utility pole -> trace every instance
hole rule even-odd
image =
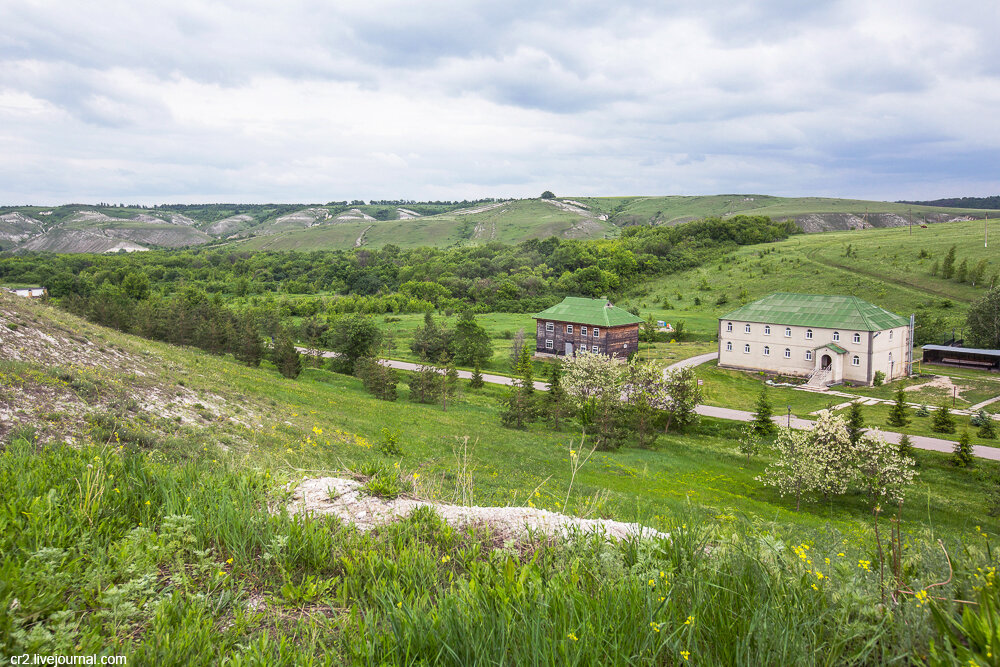
[[[988,248],[988,222],[989,220],[988,213],[985,214],[984,231],[984,247]]]
[[[912,236],[912,209],[908,209],[908,220],[909,236]]]

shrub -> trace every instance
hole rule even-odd
[[[941,433],[953,433],[955,430],[955,421],[946,403],[942,403],[938,410],[935,411],[932,419],[931,430]]]
[[[879,370],[874,373],[873,381],[873,385],[877,387],[882,386],[884,383],[886,375],[883,371]]]

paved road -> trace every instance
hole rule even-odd
[[[735,421],[748,422],[753,419],[753,413],[746,411],[707,405],[698,405],[696,411],[699,415]],[[952,452],[956,443],[949,440],[923,436],[911,435],[911,441],[914,448],[948,453]],[[688,366],[695,366],[717,358],[717,352],[685,359],[670,366],[667,370]],[[1000,448],[977,446],[973,447],[974,456],[991,460],[1000,460]],[[420,364],[403,361],[382,359],[380,363],[399,370],[416,371]],[[483,374],[483,380],[488,383],[509,386],[513,385],[513,378],[499,375]],[[792,428],[803,430],[811,429],[815,422],[793,416],[790,422]],[[321,352],[299,347],[299,352],[318,354],[325,358],[337,357],[337,353],[326,351]],[[899,433],[884,431],[882,433],[887,442],[898,443],[901,437]],[[533,384],[537,390],[545,391],[549,388],[546,382],[537,381]],[[772,419],[779,425],[784,426],[788,424],[787,417],[777,416]],[[473,373],[459,369],[458,373],[460,378],[469,379]]]
[[[713,352],[696,356],[676,362],[665,368],[665,372],[679,369],[687,367],[694,367],[718,358],[718,352]]]

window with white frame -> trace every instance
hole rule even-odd
[[[764,346],[763,351],[764,356],[769,356],[770,352],[769,346]]]
[[[893,330],[889,330],[889,340],[893,340],[893,335],[894,331]]]
[[[574,326],[571,324],[567,324],[566,327],[566,333],[568,334],[572,334],[574,330]]]
[[[892,352],[889,352],[888,356],[888,360],[891,365],[893,361],[893,357]]]
[[[813,354],[812,350],[807,350],[805,353],[805,358],[808,362],[813,360]]]
[[[806,339],[812,339],[813,337],[813,332],[811,329],[807,329],[806,332]]]
[[[588,327],[586,326],[582,326],[581,328],[581,332],[583,336],[586,336],[588,333]]]
[[[594,353],[598,353],[599,351],[599,349],[597,345],[593,345],[592,348],[592,352]]]
[[[600,329],[595,327],[593,330],[593,337],[595,338],[599,338],[600,334]]]
[[[784,357],[790,359],[791,357],[791,352],[790,348],[785,348],[784,353]]]
[[[550,322],[546,322],[545,326],[545,330],[548,332],[553,332],[554,330],[554,323]]]
[[[730,353],[733,349],[733,345],[731,341],[727,341],[726,346],[726,351],[730,351]]]
[[[553,349],[553,340],[551,339],[546,339],[545,344],[545,348],[548,349]]]
[[[860,366],[860,358],[857,354],[852,357],[852,365],[855,366]]]
[[[833,331],[833,341],[838,342],[840,339],[840,333],[839,331],[835,331],[834,333]]]
[[[751,349],[750,345],[749,344],[745,344],[744,351],[744,353],[750,353]]]
[[[860,343],[861,341],[861,334],[859,333],[854,333],[853,338],[853,342],[856,343]]]
[[[770,335],[771,333],[771,328],[769,325],[765,325],[764,330],[764,334],[766,335]]]
[[[785,337],[791,337],[792,333],[792,331],[790,327],[786,327],[785,330]]]
[[[727,325],[727,329],[726,327],[727,332],[732,332],[733,330],[733,324],[732,322],[728,322]]]
[[[748,322],[746,325],[745,323],[745,333],[751,333],[751,326]]]

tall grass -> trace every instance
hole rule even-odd
[[[665,518],[672,539],[615,542],[585,535],[511,543],[483,528],[454,529],[425,508],[405,520],[366,534],[327,518],[293,518],[278,510],[285,495],[267,474],[226,458],[174,463],[122,447],[51,447],[21,434],[0,451],[0,650],[4,655],[35,652],[128,654],[132,664],[283,664],[382,663],[511,664],[896,664],[929,655],[930,640],[943,640],[927,606],[913,596],[883,605],[873,545],[857,553],[838,553],[843,539],[832,530],[798,530],[744,518],[706,519],[693,511]],[[943,614],[952,614],[950,599],[970,595],[993,558],[982,535],[950,548],[955,573],[948,585],[933,589]],[[943,578],[949,566],[930,534],[910,541],[904,555],[905,584],[915,591]]]

